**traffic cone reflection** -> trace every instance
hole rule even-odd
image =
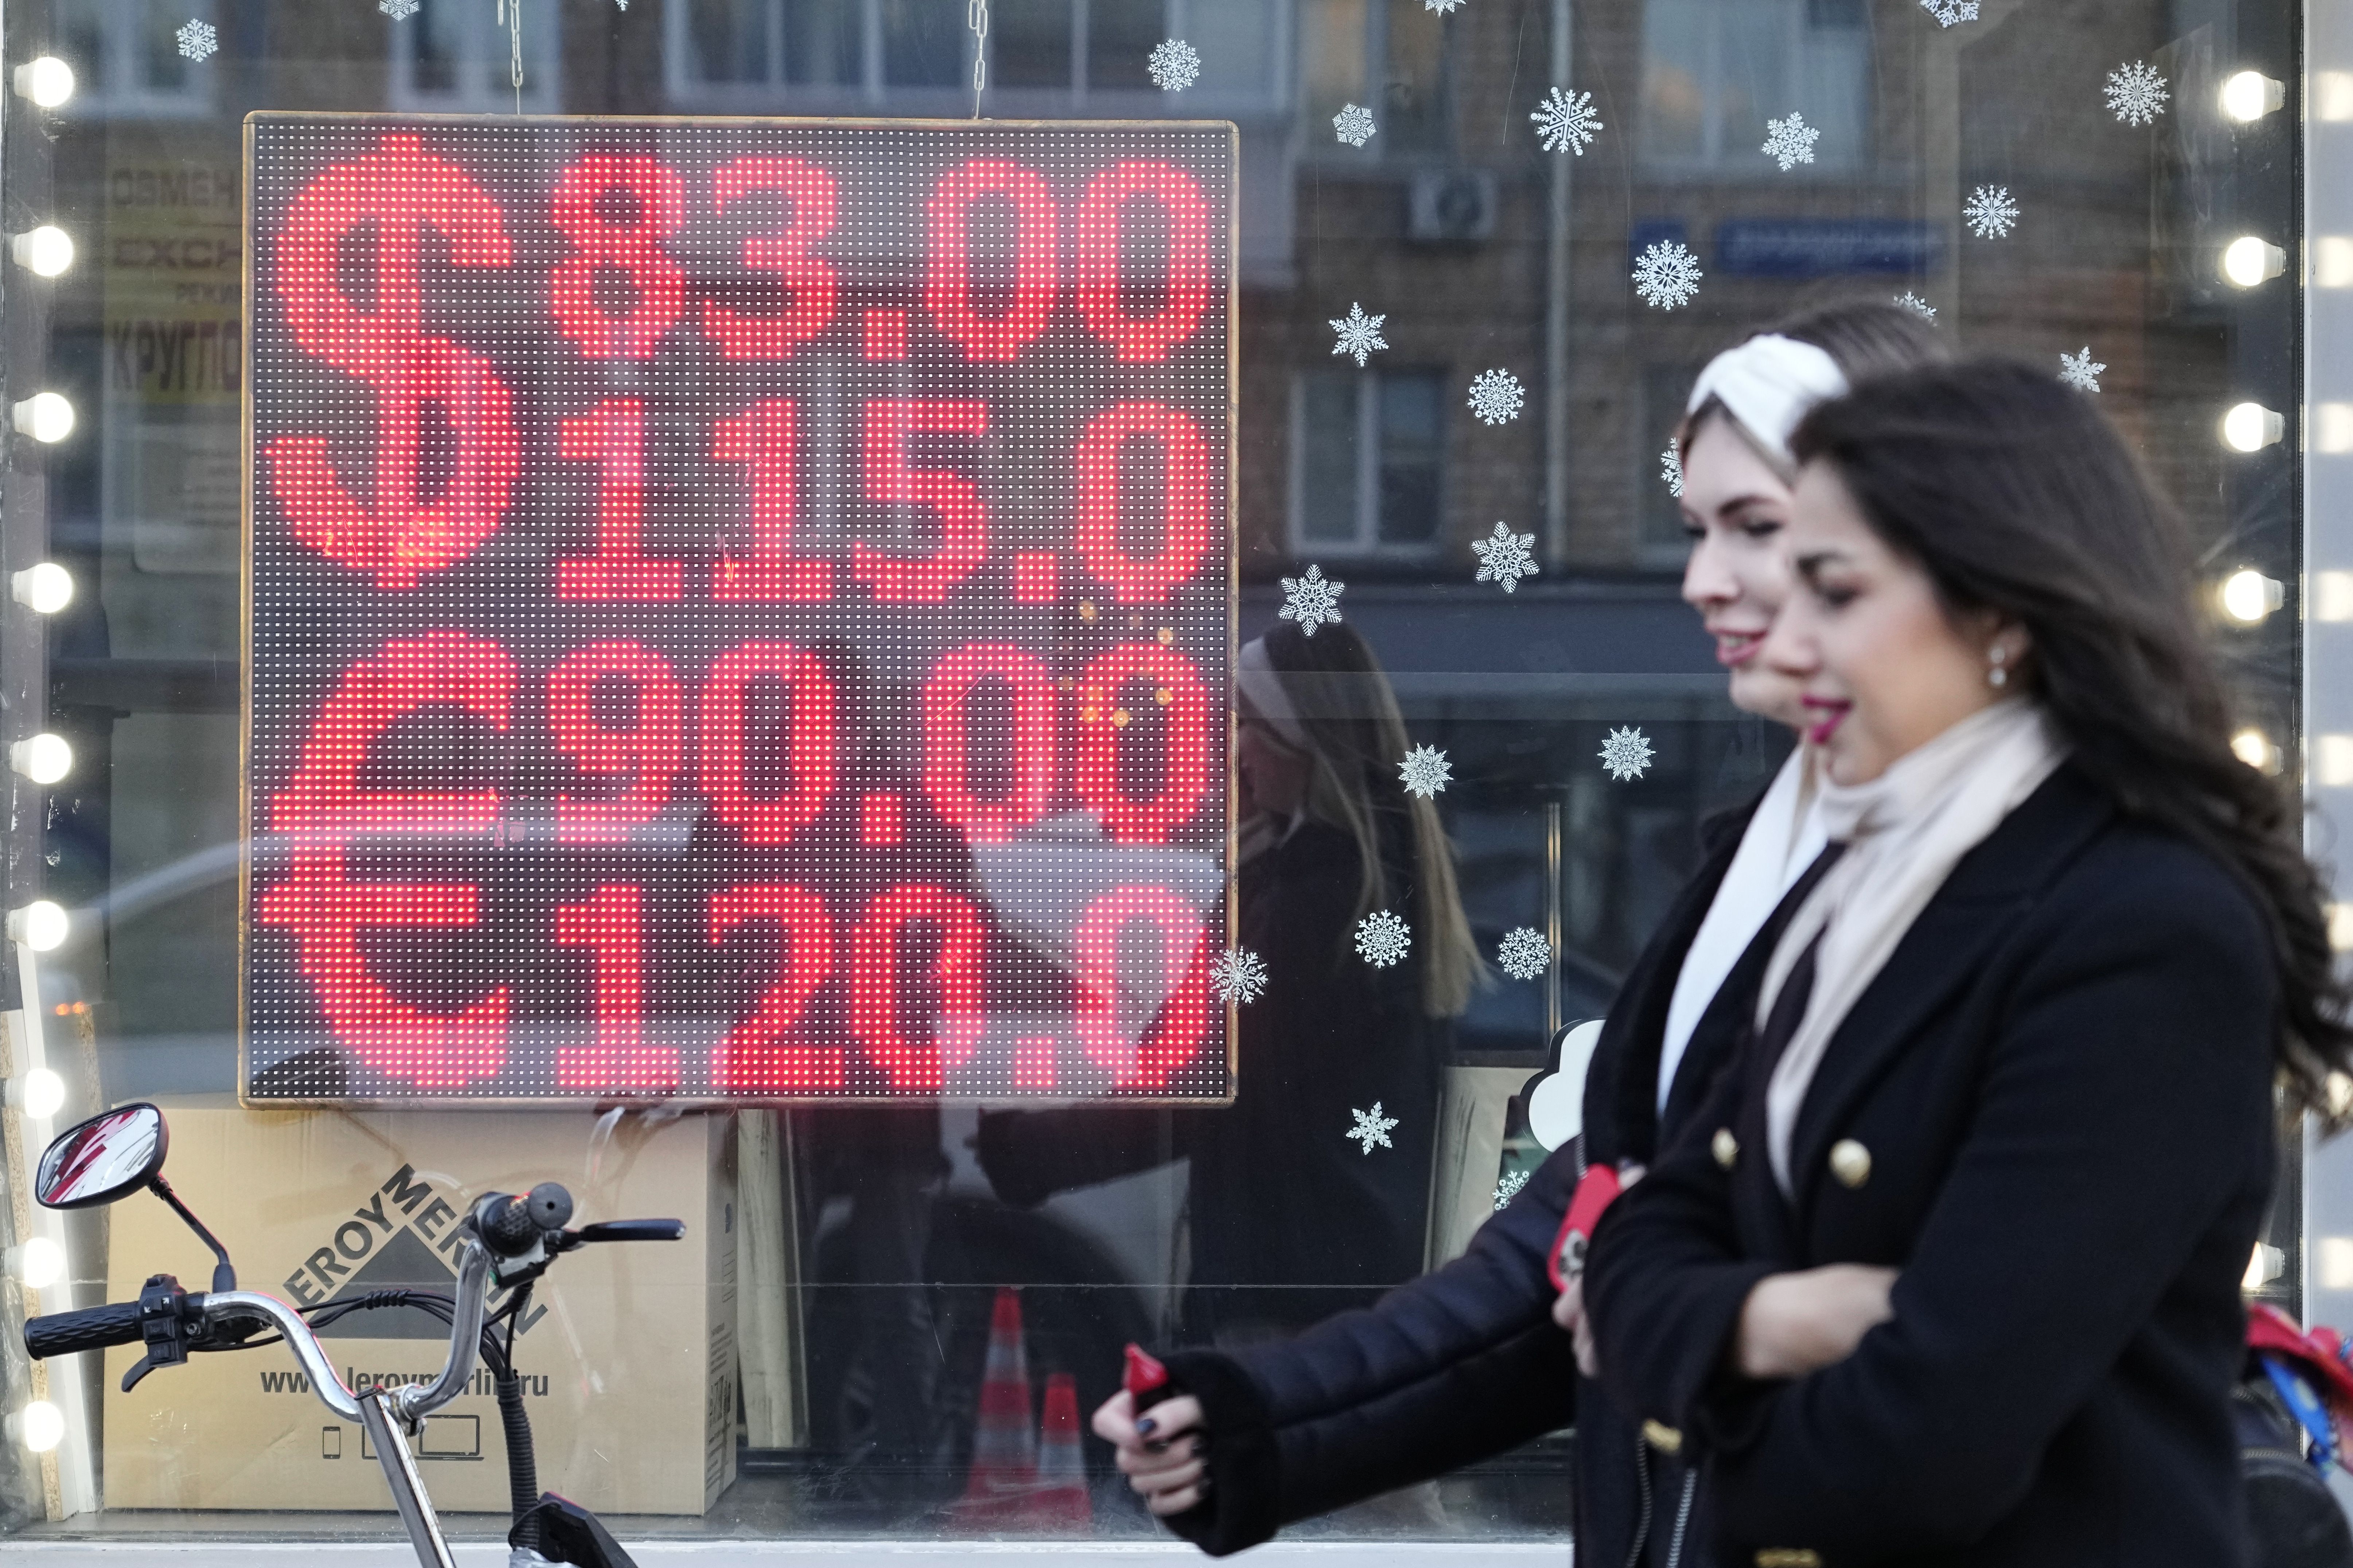
[[[983,1378],[978,1396],[971,1461],[965,1489],[954,1511],[960,1523],[1008,1525],[1020,1523],[1037,1477],[1037,1430],[1031,1424],[1029,1379],[1020,1300],[1014,1289],[1000,1288],[995,1300]]]
[[[1042,1428],[1039,1445],[1037,1491],[1029,1521],[1040,1530],[1058,1532],[1089,1532],[1093,1520],[1082,1447],[1078,1394],[1075,1377],[1067,1372],[1050,1374],[1044,1391]]]

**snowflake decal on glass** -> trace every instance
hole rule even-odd
[[[1378,131],[1369,109],[1348,102],[1333,119],[1337,141],[1360,149]]]
[[[1978,0],[1920,0],[1921,5],[1944,27],[1948,28],[1960,23],[1978,20],[1980,8]]]
[[[1609,774],[1621,782],[1641,776],[1646,771],[1653,754],[1645,736],[1638,727],[1615,728],[1606,736],[1599,756]]]
[[[1491,537],[1472,542],[1472,550],[1482,562],[1474,577],[1474,582],[1498,581],[1507,594],[1515,591],[1517,579],[1540,573],[1533,552],[1535,535],[1514,535],[1507,524],[1499,520]]]
[[[1269,977],[1262,961],[1254,952],[1246,948],[1236,947],[1225,950],[1212,963],[1209,976],[1213,991],[1219,1000],[1230,1005],[1244,1005],[1254,1001],[1266,992]]]
[[[1903,294],[1894,298],[1894,303],[1920,315],[1923,319],[1934,321],[1936,313],[1936,309],[1909,289]]]
[[[1407,957],[1410,945],[1409,928],[1402,918],[1390,911],[1380,910],[1366,916],[1356,924],[1356,949],[1365,961],[1378,968],[1391,967]]]
[[[1768,135],[1761,149],[1767,156],[1774,158],[1783,172],[1788,172],[1796,163],[1811,163],[1815,161],[1813,147],[1820,133],[1819,130],[1806,125],[1801,112],[1793,112],[1786,119],[1767,119]]]
[[[1279,580],[1286,601],[1278,613],[1280,618],[1297,621],[1303,634],[1312,637],[1320,625],[1342,621],[1337,599],[1346,587],[1342,581],[1324,579],[1318,565],[1311,563],[1303,577]]]
[[[1328,323],[1337,334],[1334,356],[1352,355],[1360,367],[1365,365],[1370,353],[1388,348],[1379,331],[1386,320],[1386,314],[1366,316],[1357,302],[1352,301],[1351,310],[1345,318],[1329,319]]]
[[[216,29],[210,24],[200,20],[192,19],[177,29],[175,35],[178,53],[191,61],[201,61],[217,51],[218,45]]]
[[[1377,1100],[1370,1111],[1350,1109],[1355,1124],[1345,1135],[1348,1140],[1359,1142],[1363,1154],[1369,1156],[1374,1147],[1395,1148],[1388,1133],[1400,1124],[1397,1119],[1384,1116],[1382,1103]]]
[[[2087,344],[2078,354],[2062,353],[2059,378],[2067,384],[2086,392],[2096,393],[2101,391],[2097,376],[2107,368],[2105,363],[2094,361]]]
[[[1198,78],[1202,62],[1198,52],[1186,41],[1172,38],[1160,43],[1150,53],[1147,62],[1147,72],[1154,83],[1166,91],[1181,91],[1192,86]]]
[[[417,13],[421,7],[422,0],[378,0],[377,9],[385,16],[396,21],[404,20]]]
[[[1514,375],[1507,370],[1497,368],[1482,372],[1470,383],[1468,405],[1482,422],[1490,425],[1499,425],[1515,419],[1524,406],[1525,395],[1522,384]]]
[[[2017,221],[2020,210],[2005,186],[1978,185],[1963,207],[1967,226],[1981,239],[2006,237]]]
[[[1679,451],[1675,443],[1672,439],[1661,454],[1662,479],[1674,497],[1679,499],[1684,494],[1684,483]]]
[[[1425,745],[1412,748],[1399,764],[1400,780],[1409,794],[1426,799],[1445,789],[1451,781],[1451,765],[1447,753],[1436,748]]]
[[[1637,294],[1654,308],[1672,310],[1687,303],[1696,294],[1702,273],[1695,255],[1680,241],[1659,241],[1647,247],[1631,273]]]
[[[1540,143],[1544,151],[1556,153],[1565,149],[1578,156],[1594,142],[1596,132],[1605,128],[1595,111],[1590,92],[1572,93],[1556,87],[1529,117],[1537,125]]]
[[[1425,0],[1425,10],[1443,15],[1448,14],[1463,5],[1463,0]]]
[[[2105,91],[2106,104],[2117,121],[2138,126],[2150,124],[2162,112],[2170,95],[2164,76],[2144,62],[2137,61],[2117,68],[2107,75]]]
[[[1509,975],[1522,981],[1535,980],[1546,971],[1552,956],[1550,944],[1543,934],[1533,927],[1520,927],[1508,931],[1502,940],[1498,951],[1498,965]]]
[[[1493,1194],[1493,1210],[1501,1212],[1509,1203],[1527,1184],[1530,1174],[1527,1171],[1514,1171],[1498,1179]]]

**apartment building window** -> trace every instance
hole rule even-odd
[[[69,112],[97,117],[164,117],[206,113],[211,108],[210,77],[181,54],[175,34],[190,20],[214,24],[213,7],[205,0],[171,11],[148,0],[61,0],[56,14],[59,52],[74,59],[79,80]]]
[[[1320,151],[1335,142],[1328,132],[1332,116],[1348,102],[1372,108],[1379,129],[1369,148],[1376,153],[1445,153],[1451,144],[1447,31],[1444,18],[1415,0],[1302,0],[1302,70],[1308,145]]]
[[[1442,513],[1444,433],[1448,410],[1445,375],[1438,371],[1311,372],[1299,377],[1294,390],[1293,538],[1297,550],[1322,552],[1423,552],[1435,546]]]
[[[1270,100],[1278,82],[1284,5],[1266,0],[992,0],[988,36],[988,82],[1013,103],[1062,110],[1127,94],[1161,114],[1216,113]],[[969,35],[938,25],[939,0],[671,0],[670,88],[674,97],[689,102],[748,101],[784,89],[832,89],[869,95],[897,89],[962,89],[970,79]],[[1202,56],[1201,77],[1181,98],[1166,98],[1148,76],[1147,60],[1155,45],[1173,36],[1190,41]]]
[[[1643,9],[1641,151],[1646,163],[1761,179],[1788,177],[1761,150],[1771,121],[1802,109],[1807,125],[1819,131],[1811,163],[1793,171],[1817,174],[1851,169],[1866,159],[1872,84],[1870,42],[1863,0],[1649,0]]]
[[[561,109],[559,12],[555,7],[535,8],[527,18],[522,37],[523,79],[519,94],[512,79],[514,37],[498,18],[495,7],[467,0],[427,0],[412,16],[390,22],[391,104],[395,109],[464,112],[556,112]]]

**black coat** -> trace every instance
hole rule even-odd
[[[1579,1390],[1570,1340],[1554,1325],[1546,1258],[1580,1173],[1574,1145],[1555,1152],[1504,1209],[1480,1229],[1463,1257],[1389,1293],[1372,1308],[1332,1317],[1295,1339],[1229,1353],[1189,1349],[1168,1357],[1176,1379],[1203,1402],[1211,1433],[1211,1489],[1202,1504],[1167,1522],[1217,1556],[1264,1542],[1282,1526],[1484,1458],[1577,1421],[1577,1535],[1581,1561],[1615,1566],[1628,1561],[1645,1518],[1634,1424],[1610,1411],[1597,1389]],[[1660,1136],[1655,1089],[1665,1013],[1684,955],[1732,859],[1755,803],[1711,820],[1703,831],[1703,862],[1630,972],[1612,1006],[1587,1076],[1583,1141],[1599,1159],[1648,1159]],[[1665,1117],[1671,1133],[1699,1102],[1736,1037],[1743,1009],[1731,999],[1755,984],[1762,950],[1746,957],[1699,1024],[1680,1064]]]
[[[1790,1152],[1795,1203],[1781,1197],[1764,1150],[1764,1062],[1740,1058],[1695,1121],[1598,1227],[1585,1283],[1606,1379],[1622,1405],[1679,1428],[1704,1468],[1720,1563],[2012,1568],[2224,1568],[2244,1562],[2244,1507],[2227,1401],[2243,1353],[2240,1285],[2273,1184],[2274,983],[2264,922],[2237,880],[2201,851],[2122,817],[2077,772],[2064,767],[1956,868],[1835,1034],[1799,1116]],[[1894,1314],[1845,1361],[1798,1381],[1753,1382],[1726,1368],[1727,1349],[1750,1288],[1766,1275],[1835,1262],[1897,1267]]]

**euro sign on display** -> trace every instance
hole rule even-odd
[[[1233,794],[1228,689],[1236,626],[1233,450],[1237,132],[1229,123],[482,119],[257,113],[247,121],[245,879],[241,907],[244,1094],[250,1104],[936,1099],[1223,1101],[1233,1094],[1232,1013],[1211,994],[1209,965],[1230,942]]]

